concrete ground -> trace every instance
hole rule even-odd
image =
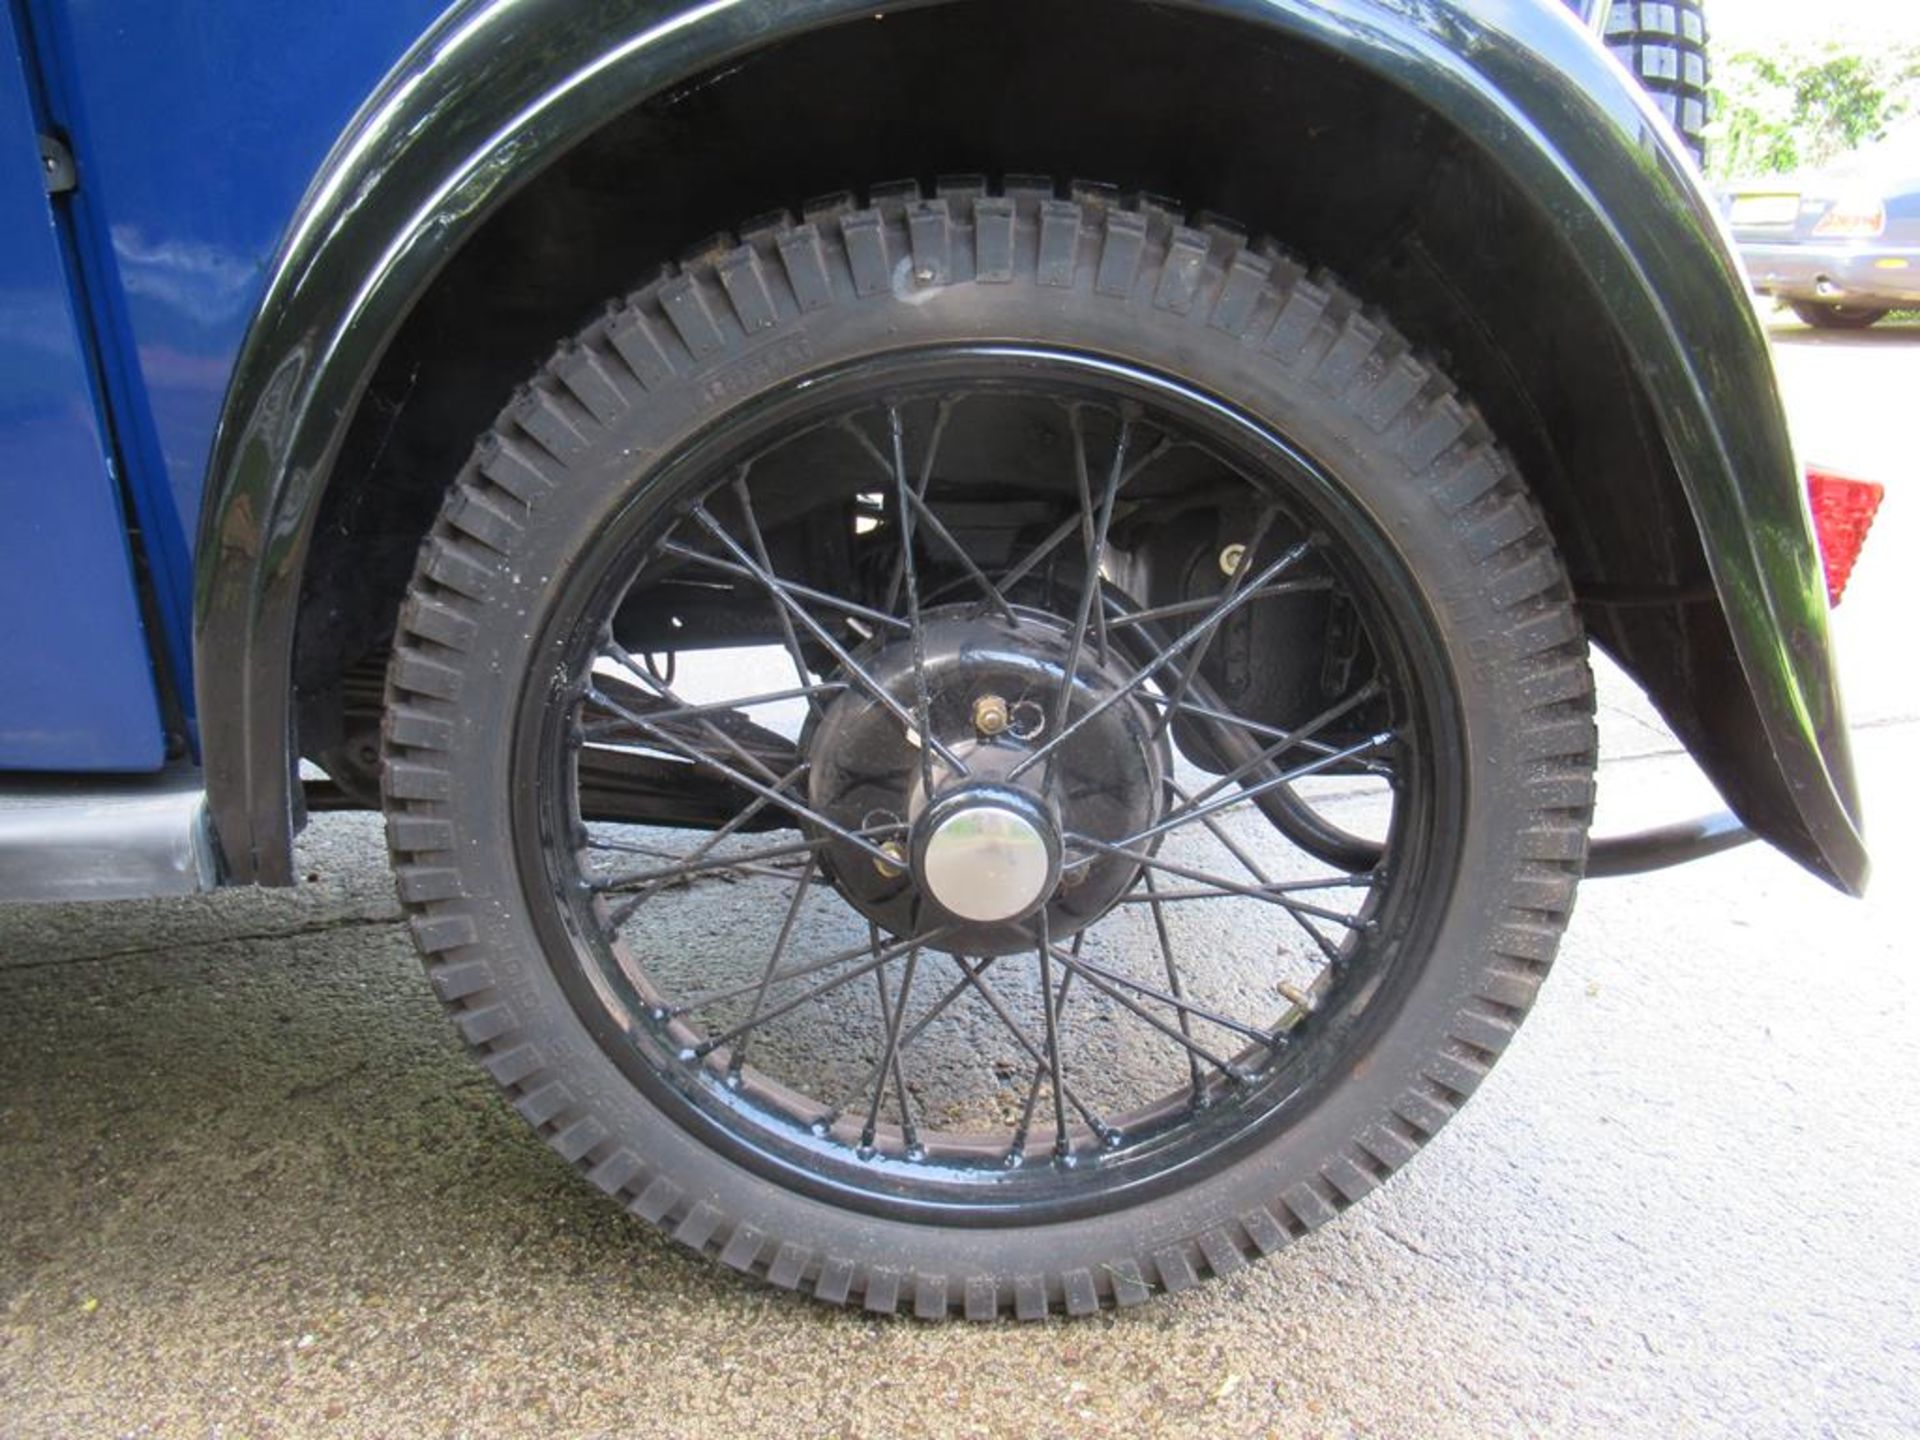
[[[1889,481],[1887,507],[1838,620],[1879,869],[1871,898],[1851,902],[1757,846],[1674,873],[1588,885],[1554,978],[1513,1050],[1460,1119],[1391,1185],[1331,1227],[1234,1279],[1116,1316],[1036,1327],[879,1323],[747,1284],[687,1255],[616,1211],[525,1133],[453,1040],[397,922],[374,820],[331,816],[308,831],[297,891],[229,893],[194,902],[0,911],[0,1177],[0,1435],[35,1435],[1506,1435],[1912,1435],[1920,1409],[1920,1126],[1920,997],[1912,895],[1920,888],[1914,755],[1920,728],[1912,617],[1920,612],[1920,491],[1910,413],[1920,390],[1920,328],[1832,338],[1779,328],[1779,362],[1806,455]],[[1634,696],[1608,685],[1602,828],[1655,819],[1699,797],[1700,781]]]

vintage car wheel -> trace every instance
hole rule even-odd
[[[832,1301],[926,1316],[1082,1313],[1225,1273],[1330,1219],[1412,1157],[1479,1084],[1533,1001],[1567,918],[1585,856],[1595,742],[1585,640],[1561,565],[1524,487],[1477,417],[1381,318],[1274,247],[1102,189],[954,183],[927,197],[907,186],[762,221],[662,274],[560,347],[475,448],[420,555],[389,671],[383,785],[400,892],[435,987],[480,1060],[551,1147],[629,1209],[732,1268]],[[1382,858],[1350,874],[1288,839],[1313,788],[1317,805],[1370,836]]]
[[[1849,305],[1834,303],[1795,300],[1788,303],[1796,316],[1806,324],[1814,328],[1851,330],[1869,328],[1885,317],[1888,311],[1878,307]]]

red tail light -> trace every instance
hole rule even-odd
[[[1885,492],[1880,483],[1855,479],[1810,468],[1808,474],[1809,499],[1831,605],[1838,605]]]

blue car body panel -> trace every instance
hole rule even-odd
[[[36,140],[39,119],[12,14],[0,7],[0,628],[0,769],[51,771],[145,771],[161,765],[166,747],[111,453],[102,428],[85,328],[75,310],[66,237],[47,196]]]
[[[246,4],[128,5],[119,0],[26,0],[20,15],[51,111],[70,141],[83,182],[71,197],[76,242],[116,436],[151,566],[164,649],[190,717],[192,543],[212,441],[233,362],[269,280],[273,256],[304,191],[358,105],[440,10],[438,0],[393,0],[381,5],[314,6],[286,0],[249,0]]]

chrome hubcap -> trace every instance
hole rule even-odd
[[[988,800],[973,804],[962,803],[937,814],[921,850],[917,875],[924,890],[949,913],[968,921],[1006,924],[1025,917],[1047,896],[1056,880],[1058,845],[1038,819],[1009,805]]]

